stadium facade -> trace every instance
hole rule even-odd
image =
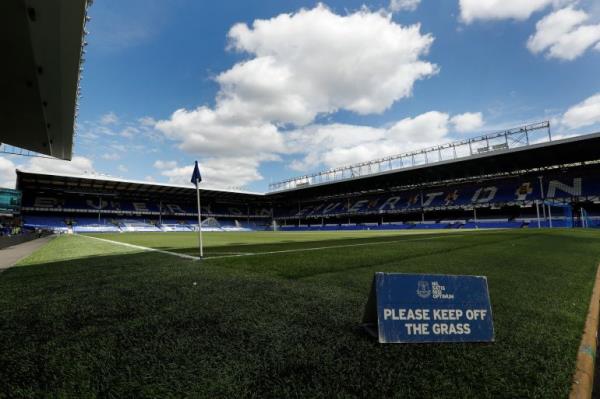
[[[488,146],[485,151],[472,151],[466,156],[426,163],[409,165],[405,167],[324,181],[303,178],[292,185],[280,185],[266,194],[234,190],[202,189],[203,230],[259,230],[276,228],[284,230],[395,229],[438,228],[535,227],[595,227],[600,224],[600,132],[581,136],[514,146]],[[95,175],[76,176],[26,172],[17,170],[17,187],[22,193],[21,217],[25,226],[77,232],[102,231],[189,231],[198,229],[194,187],[125,180]]]

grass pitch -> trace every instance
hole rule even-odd
[[[148,252],[80,236],[61,236],[0,277],[0,396],[23,397],[43,396],[62,397],[169,397],[182,396],[211,397],[567,397],[596,268],[600,260],[600,232],[560,230],[502,231],[407,234],[395,232],[293,233],[205,233],[207,261],[197,262],[158,252]],[[373,275],[375,271],[487,275],[497,340],[492,344],[380,345],[358,328]],[[97,237],[196,256],[196,235],[183,233],[125,233]]]

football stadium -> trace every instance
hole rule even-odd
[[[17,163],[14,188],[0,188],[0,397],[191,397],[224,398],[250,397],[497,398],[589,398],[597,394],[595,362],[600,293],[600,131],[555,134],[553,120],[517,125],[361,162],[345,164],[270,183],[265,190],[211,187],[188,158],[189,183],[160,182],[101,174],[36,169]],[[8,1],[0,5],[7,62],[0,63],[2,123],[0,151],[11,159],[58,159],[72,163],[90,1]],[[475,304],[480,289],[460,278],[485,278],[483,300]],[[428,319],[430,309],[437,324],[403,324],[400,333],[395,322]],[[397,309],[384,308],[400,297],[412,298]],[[426,297],[447,302],[424,310]],[[385,282],[387,277],[399,278],[397,287]],[[401,283],[417,275],[418,284]],[[490,323],[480,328],[477,317]],[[459,303],[462,292],[469,298]]]

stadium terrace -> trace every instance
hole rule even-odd
[[[350,230],[499,228],[600,226],[600,132],[587,135],[511,148],[482,152],[463,158],[321,183],[297,185],[289,189],[262,193],[202,188],[203,230],[213,231],[286,230]],[[81,176],[34,173],[18,170],[17,175],[17,189],[23,192],[21,211],[25,227],[77,232],[157,231],[193,231],[198,229],[195,201],[195,189],[191,186],[168,185],[88,175]]]

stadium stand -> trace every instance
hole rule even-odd
[[[596,133],[522,148],[479,154],[442,165],[427,165],[320,184],[308,184],[265,194],[234,190],[217,190],[202,188],[202,229],[210,231],[239,231],[277,229],[285,231],[295,230],[438,229],[567,227],[598,227],[600,223],[600,134]],[[192,231],[198,229],[194,186],[181,186],[125,180],[93,175],[82,176],[35,173],[17,170],[17,188],[22,191],[22,215],[25,226],[72,232],[157,231]]]
[[[193,231],[198,229],[195,192],[193,188],[182,186],[155,184],[92,176],[63,176],[48,174],[17,171],[17,185],[24,194],[21,209],[24,226],[43,227],[58,232],[114,232],[137,231],[148,232],[171,231]],[[263,229],[270,224],[272,213],[272,205],[259,194],[240,191],[202,190],[203,200],[203,230],[222,231],[240,231]]]

